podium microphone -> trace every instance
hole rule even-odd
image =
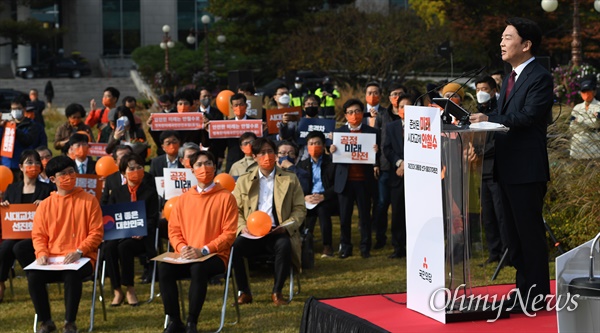
[[[451,80],[450,81],[439,85],[419,96],[415,99],[415,101],[413,105],[417,105],[416,103],[424,96],[434,91],[436,91],[442,87],[448,84],[456,81],[462,78],[469,77],[470,77],[468,81],[460,87],[463,88],[466,83],[467,83],[475,77],[477,76],[487,68],[487,66],[480,67],[482,68],[464,72],[459,76]]]

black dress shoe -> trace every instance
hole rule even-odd
[[[342,251],[339,256],[341,259],[345,259],[351,256],[352,256],[352,251],[350,250],[346,250],[348,251]]]
[[[38,328],[38,333],[49,333],[54,332],[58,329],[57,328],[55,324],[52,320],[48,320],[50,321],[46,321],[41,324],[39,330]]]
[[[374,246],[373,248],[376,249],[381,249],[386,246],[386,241],[377,241]]]
[[[406,255],[399,252],[393,252],[392,254],[387,257],[390,259],[399,259],[405,257]]]
[[[370,258],[371,257],[370,252],[364,251],[365,252],[361,252],[361,257],[364,259]]]
[[[176,322],[172,321],[163,332],[164,333],[184,333],[186,329],[186,326],[181,322]]]
[[[197,327],[197,323],[188,322],[186,325],[185,332],[186,333],[198,333]]]

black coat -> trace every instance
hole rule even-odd
[[[22,198],[24,183],[23,181],[19,181],[21,182],[9,184],[3,196],[3,200],[7,200],[13,204],[18,204],[23,203]],[[33,201],[39,200],[43,200],[48,197],[53,190],[52,185],[45,183],[36,180],[35,188],[33,197]]]
[[[321,180],[323,184],[324,190],[324,196],[325,200],[328,200],[336,198],[336,194],[333,189],[334,185],[334,178],[335,166],[332,162],[331,156],[326,154],[322,154],[321,171]],[[309,177],[309,182],[308,191],[305,191],[304,195],[308,195],[312,194],[313,181],[312,162],[310,157],[298,163],[297,167],[304,170],[308,173]]]
[[[403,183],[403,178],[397,176],[396,172],[397,168],[395,164],[399,160],[404,160],[404,141],[402,120],[397,120],[386,124],[386,131],[387,134],[383,146],[383,152],[390,165],[390,186],[397,187]]]

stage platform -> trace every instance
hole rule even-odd
[[[491,323],[484,321],[477,321],[443,324],[414,311],[407,309],[406,304],[406,293],[399,294],[377,294],[328,299],[318,299],[311,297],[306,301],[300,331],[308,333],[323,332],[331,333],[340,332],[346,333],[371,332],[482,332],[488,333],[523,332],[557,332],[557,318],[555,310],[537,312],[535,317],[529,317],[524,314],[511,314],[509,319],[500,319]],[[489,294],[506,295],[515,285],[493,285],[486,288]],[[555,292],[555,284],[553,280],[551,286],[553,295]]]

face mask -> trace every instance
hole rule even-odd
[[[139,185],[144,177],[144,169],[138,169],[140,170],[128,171],[126,173],[126,177],[129,182],[133,183],[134,187],[135,186]]]
[[[58,181],[59,181],[57,185],[58,188],[68,192],[74,189],[76,182],[76,176],[75,174],[71,174],[69,175],[65,175],[57,177]]]
[[[452,97],[449,99],[455,103],[455,104],[460,105],[461,101],[462,100],[458,97]]]
[[[302,84],[300,83],[295,83],[294,85],[296,89],[301,89],[302,88]]]
[[[69,118],[69,124],[73,127],[77,127],[81,122],[81,118],[79,118],[73,119]]]
[[[24,115],[28,118],[33,120],[34,118],[35,120],[35,112],[31,111],[25,111]]]
[[[241,105],[233,108],[234,113],[237,118],[242,118],[244,117],[246,113],[247,105]]]
[[[353,114],[346,114],[346,118],[348,122],[351,126],[356,127],[360,125],[363,119],[363,113],[361,112]]]
[[[252,154],[252,147],[249,143],[249,145],[242,146],[241,150],[242,150],[243,153],[247,156],[253,155]]]
[[[293,164],[295,164],[295,162],[291,157],[287,156],[281,156],[283,157],[279,157],[278,162],[279,165],[281,165],[283,161],[287,160],[288,161]]]
[[[181,113],[190,112],[191,106],[189,105],[177,105],[177,109],[178,113]]]
[[[584,101],[589,103],[590,102],[593,100],[594,96],[594,92],[592,91],[584,91],[580,92],[581,96]]]
[[[214,167],[210,167],[202,165],[201,167],[194,169],[194,174],[199,183],[205,184],[209,184],[213,181],[214,177],[214,171],[215,173]]]
[[[482,104],[486,103],[491,99],[491,95],[488,93],[483,91],[479,91],[476,95],[478,104]]]
[[[81,159],[85,159],[88,155],[89,146],[81,146],[76,148],[74,154],[76,158]]]
[[[279,103],[282,104],[286,105],[290,103],[290,96],[288,94],[284,94],[279,97]]]
[[[42,159],[41,162],[44,169],[45,169],[47,164],[51,158],[47,158],[49,159]]]
[[[102,100],[102,104],[106,107],[110,108],[112,105],[112,103],[111,98],[105,97],[103,97]]]
[[[374,106],[379,104],[380,98],[378,95],[368,95],[367,97],[366,95],[366,100],[369,105]]]
[[[209,98],[203,98],[205,99],[201,99],[200,101],[203,107],[205,107],[205,108],[209,106],[211,101]]]
[[[261,168],[267,170],[271,170],[274,168],[275,164],[275,154],[265,154],[260,157],[258,163]]]
[[[312,106],[310,107],[306,107],[305,110],[307,116],[311,117],[311,118],[316,116],[318,114],[319,108],[317,107]]]
[[[322,155],[323,151],[323,146],[319,145],[308,145],[307,148],[308,152],[311,157],[318,158]]]
[[[24,114],[22,109],[14,109],[12,110],[11,111],[11,115],[15,120],[19,120],[23,119],[24,115]]]
[[[166,153],[171,156],[177,155],[180,146],[177,142],[177,144],[173,144],[167,145],[163,148]]]
[[[399,102],[399,96],[392,96],[391,98],[390,96],[391,103],[393,107],[398,108]]]
[[[31,166],[25,166],[25,173],[28,178],[33,179],[37,178],[40,173],[41,173],[41,169],[39,165],[35,165]]]
[[[37,95],[33,94],[30,94],[29,96],[31,101],[33,101],[37,100]]]

